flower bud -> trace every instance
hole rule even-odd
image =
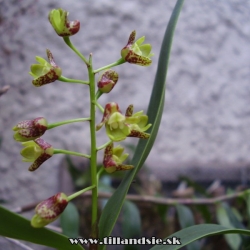
[[[153,61],[149,58],[151,57],[155,54],[151,53],[152,46],[149,44],[141,44],[144,42],[145,38],[144,36],[140,38],[135,42],[136,31],[133,31],[130,35],[127,45],[121,50],[121,55],[124,60],[129,63],[144,66],[149,66],[152,62]]]
[[[36,214],[32,217],[31,224],[33,227],[37,228],[41,228],[54,221],[60,216],[68,204],[68,197],[63,193],[59,193],[41,202],[36,206],[35,210]]]
[[[48,124],[46,119],[42,117],[39,117],[32,120],[27,120],[19,122],[16,126],[13,127],[13,131],[15,131],[14,136],[13,136],[16,141],[23,142],[34,140],[42,136],[46,131],[48,127]]]
[[[98,83],[97,84],[97,85],[99,89],[102,93],[109,93],[113,88],[117,82],[118,80],[118,73],[115,71],[110,69],[106,71],[100,76]]]
[[[68,21],[67,17],[69,13],[69,12],[66,11],[60,8],[61,9],[54,9],[50,11],[48,18],[52,26],[58,35],[64,37],[71,36],[75,34],[79,31],[80,27],[80,22],[76,20],[74,21]]]

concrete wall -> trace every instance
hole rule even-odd
[[[134,103],[135,111],[146,110],[156,70],[162,38],[175,3],[175,1],[132,1],[98,0],[88,1],[36,1],[22,0],[14,4],[6,1],[1,3],[1,55],[0,62],[1,86],[8,84],[12,87],[8,93],[0,98],[0,132],[3,141],[0,151],[0,198],[8,201],[11,206],[21,205],[46,198],[58,191],[58,174],[62,157],[58,155],[53,157],[34,173],[27,172],[28,164],[22,162],[19,153],[21,146],[13,140],[11,128],[19,121],[44,116],[51,122],[84,116],[88,116],[89,99],[87,87],[83,86],[58,82],[36,89],[31,83],[32,78],[28,74],[30,65],[35,63],[35,55],[46,57],[45,49],[49,47],[66,77],[87,79],[87,72],[83,64],[55,33],[46,18],[50,9],[62,7],[70,12],[69,20],[77,19],[81,21],[80,33],[72,37],[72,41],[85,56],[93,52],[94,67],[99,68],[120,58],[120,50],[126,43],[130,32],[135,29],[139,37],[145,35],[147,42],[152,44],[155,55],[152,66],[148,68],[127,64],[116,68],[121,78],[111,94],[101,97],[100,101],[104,106],[107,101],[118,101],[123,112],[130,103]],[[250,34],[249,18],[250,2],[237,0],[199,0],[189,0],[185,3],[178,22],[173,43],[167,85],[165,108],[159,133],[154,147],[146,163],[156,175],[164,179],[176,179],[179,174],[189,174],[197,179],[218,178],[218,171],[222,174],[221,178],[240,178],[241,174],[247,179],[246,172],[250,162],[250,48],[249,44]],[[78,124],[61,127],[47,132],[44,138],[56,148],[63,148],[88,153],[90,144],[89,139],[89,129],[87,124]],[[103,130],[100,137],[98,144],[107,141]],[[99,113],[97,120],[102,120]]]

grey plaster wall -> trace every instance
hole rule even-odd
[[[87,72],[83,64],[55,33],[46,18],[50,9],[62,7],[70,12],[69,19],[77,19],[81,21],[81,31],[71,39],[78,49],[87,56],[92,51],[95,69],[110,63],[120,58],[120,50],[126,43],[130,32],[136,28],[138,36],[146,35],[146,42],[152,43],[154,55],[152,66],[148,68],[127,64],[116,68],[121,78],[110,95],[102,96],[100,101],[104,106],[107,101],[117,101],[123,113],[130,103],[134,103],[135,111],[146,110],[156,70],[162,38],[175,1],[160,0],[156,1],[117,1],[113,0],[91,1],[38,1],[22,0],[16,4],[6,1],[1,1],[1,54],[0,63],[1,85],[9,84],[11,88],[8,93],[0,97],[0,132],[2,139],[2,145],[0,151],[0,198],[8,201],[11,206],[21,205],[53,195],[58,190],[58,174],[62,157],[56,155],[49,160],[34,173],[27,172],[28,164],[22,162],[19,153],[21,146],[13,140],[11,128],[21,120],[44,116],[51,122],[84,116],[88,116],[88,87],[58,82],[36,89],[31,83],[32,78],[28,74],[30,65],[35,62],[36,55],[45,57],[45,49],[50,48],[57,63],[63,70],[63,75],[72,78],[87,78]],[[168,76],[165,109],[156,143],[146,163],[157,176],[167,179],[174,179],[180,174],[189,174],[196,178],[218,178],[217,169],[222,172],[224,178],[239,178],[241,174],[246,172],[250,162],[250,50],[249,44],[250,34],[249,14],[250,1],[232,0],[187,0],[180,15],[173,44]],[[64,148],[88,153],[90,144],[88,124],[76,124],[64,126],[47,132],[44,138],[56,148]],[[106,137],[102,130],[98,143],[106,142]],[[97,119],[101,120],[100,113]]]

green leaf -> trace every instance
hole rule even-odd
[[[79,225],[80,219],[79,214],[77,209],[75,205],[71,202],[69,202],[66,208],[60,217],[60,224],[62,228],[63,232],[63,234],[71,238],[76,238],[79,236],[79,232],[80,224]]]
[[[141,236],[141,224],[140,213],[137,207],[134,203],[129,201],[125,201],[124,203],[122,216],[122,234],[124,238],[137,238]],[[137,245],[128,245],[124,247],[124,250],[137,250],[141,248]]]
[[[219,205],[218,204],[216,211],[217,220],[222,226],[231,227],[233,226],[231,222],[228,213],[227,215],[227,211],[223,205],[223,204]],[[231,248],[231,249],[236,250],[240,249],[240,246],[242,242],[241,236],[237,234],[234,234],[230,235],[225,235],[225,238],[228,244]]]
[[[45,228],[34,228],[30,225],[30,221],[25,218],[10,211],[0,206],[0,235],[12,238],[31,242],[33,243],[47,246],[62,250],[84,250],[80,245],[71,245],[67,237],[52,231]]]
[[[156,137],[159,127],[163,110],[164,105],[165,93],[165,85],[168,65],[173,36],[175,28],[180,11],[183,4],[184,0],[178,0],[175,6],[165,33],[164,38],[161,49],[156,76],[152,93],[148,109],[149,123],[153,124],[151,128],[150,135],[149,139],[145,140],[140,140],[138,144],[131,164],[135,166],[133,170],[128,172],[125,177],[122,181],[120,185],[109,200],[102,213],[99,224],[99,234],[100,238],[110,235],[113,229],[115,223],[121,210],[125,197],[128,191],[130,185],[134,178],[136,174],[140,169],[145,161],[152,147]],[[100,246],[100,249],[104,249],[106,246]]]
[[[140,213],[137,207],[134,203],[129,201],[125,201],[124,204],[123,208],[122,221],[122,229],[123,237],[126,238],[135,238],[140,236],[141,234],[141,224]]]
[[[190,226],[193,226],[195,223],[193,215],[191,211],[187,206],[181,205],[177,204],[179,205],[176,205],[177,213],[178,214],[179,222],[181,226],[181,228],[186,228]],[[187,247],[188,250],[196,250],[200,249],[200,247],[199,242],[195,241],[195,242],[190,243]]]
[[[223,202],[222,201],[221,205],[225,210],[228,216],[233,227],[238,228],[245,229],[245,227],[241,222],[237,216],[236,212],[237,213],[238,211],[234,208],[229,206],[227,203]]]
[[[247,206],[247,210],[248,218],[250,218],[250,194],[249,190],[245,193],[244,198],[246,200]]]
[[[193,226],[195,224],[193,215],[190,209],[186,206],[178,204],[179,205],[176,205],[177,212],[179,220],[179,222],[181,226],[181,228],[185,228],[191,226]]]
[[[212,224],[202,224],[200,225],[195,225],[181,230],[167,237],[168,238],[170,238],[175,237],[180,239],[181,245],[159,245],[155,246],[150,250],[176,250],[181,248],[189,244],[190,243],[205,237],[216,235],[225,234],[242,234],[249,235],[250,237],[250,232],[249,230],[245,230],[232,228],[228,228],[220,225]]]

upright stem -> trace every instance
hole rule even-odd
[[[90,115],[91,119],[90,122],[91,144],[91,157],[90,161],[91,165],[91,182],[94,187],[92,190],[92,217],[91,236],[93,238],[97,238],[98,234],[97,229],[97,215],[98,207],[97,200],[98,196],[97,183],[97,157],[96,140],[95,119],[95,75],[93,71],[92,60],[92,54],[90,54],[89,61],[88,73],[89,77],[90,102]]]

